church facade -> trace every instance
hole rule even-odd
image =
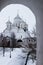
[[[22,20],[22,18],[20,18],[19,14],[17,14],[17,16],[14,18],[14,22],[12,24],[10,20],[9,20],[6,22],[6,29],[2,32],[2,38],[4,38],[5,37],[7,40],[9,42],[10,39],[10,43],[7,43],[6,41],[3,41],[6,44],[6,43],[9,44],[7,46],[9,45],[10,46],[11,45],[12,46],[12,44],[15,45],[15,41],[13,40],[13,43],[10,38],[14,38],[16,41],[17,44],[16,44],[17,46],[22,46],[22,47],[25,47],[27,45],[28,46],[28,39],[29,39],[30,35],[28,31],[28,26],[25,21]],[[3,44],[0,43],[1,45]],[[0,37],[1,38],[1,37]],[[6,45],[5,45],[6,46]]]
[[[36,46],[36,38],[32,37],[34,38],[31,37],[28,30],[28,26],[25,21],[22,20],[18,14],[17,15],[14,19],[14,22],[12,24],[9,19],[6,23],[6,25],[7,25],[5,30],[3,31],[1,36],[0,37],[0,46],[3,46],[3,41],[5,46],[6,47],[10,47],[8,46],[17,47],[29,48],[29,44],[32,45],[33,44],[34,45],[35,44]],[[5,41],[4,42],[4,40],[5,40]],[[13,40],[13,41],[12,42],[12,40]]]
[[[21,40],[25,38],[29,38],[30,36],[29,32],[28,31],[28,24],[27,26],[26,22],[24,22],[20,17],[18,13],[17,15],[14,19],[13,25],[9,20],[6,22],[7,26],[5,30],[4,30],[2,34],[6,37],[6,36],[11,37],[11,34],[14,34],[15,35],[15,39],[21,39]]]

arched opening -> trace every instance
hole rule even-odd
[[[20,39],[18,40],[16,41],[18,42],[22,42],[22,40]]]
[[[37,65],[42,65],[43,63],[43,13],[42,15],[43,11],[43,0],[15,0],[17,1],[13,0],[3,0],[5,1],[1,0],[0,2],[1,6],[0,5],[0,10],[4,8],[6,6],[12,3],[12,4],[16,3],[20,3],[25,5],[29,7],[34,13],[36,16],[37,22],[37,26],[36,24],[37,28],[37,43],[38,41],[37,48],[37,58],[38,62],[37,60]],[[40,61],[39,62],[39,60],[40,60]],[[5,63],[5,65],[6,65],[6,64]]]
[[[22,42],[24,42],[20,39],[18,40],[17,41],[17,46],[18,48],[22,47]]]
[[[4,28],[6,28],[5,22],[6,23],[6,21],[9,21],[9,23],[7,24],[8,26],[7,27],[9,27],[8,29],[10,31],[12,25],[10,27],[10,24],[9,24],[10,22],[14,24],[13,21],[14,17],[16,21],[19,21],[17,20],[19,18],[21,22],[21,18],[23,22],[25,22],[27,26],[25,28],[24,23],[22,24],[20,27],[18,26],[19,24],[17,24],[17,22],[15,23],[16,26],[18,26],[19,28],[18,29],[22,28],[22,25],[23,25],[23,29],[25,29],[25,31],[23,30],[22,29],[20,30],[18,35],[15,35],[16,36],[16,38],[21,38],[17,41],[17,47],[20,48],[22,47],[22,44],[21,43],[22,43],[21,36],[20,37],[18,35],[22,35],[23,40],[25,38],[25,39],[30,36],[34,37],[34,33],[36,34],[35,32],[36,32],[36,27],[35,27],[35,24],[36,24],[36,19],[34,13],[30,10],[31,9],[23,5],[20,5],[20,4],[11,4],[5,7],[4,9],[1,11],[1,17],[2,17],[1,22],[3,20],[4,22],[3,30],[1,30],[1,32],[4,30]],[[17,34],[18,31],[17,31],[17,28],[16,28],[15,34]],[[29,32],[30,32],[30,35],[29,35]],[[25,33],[27,33],[25,36]],[[18,14],[20,15],[18,16]],[[17,16],[16,18],[15,16]],[[7,32],[5,34],[7,34]],[[15,29],[12,30],[14,32],[13,30]],[[26,43],[26,40],[25,43]],[[18,11],[18,10],[20,10]],[[5,12],[3,13],[3,12]],[[19,17],[19,16],[21,16]],[[3,18],[3,17],[5,17]],[[24,33],[24,32],[26,32]],[[32,32],[34,32],[32,33]],[[15,12],[15,13],[14,13]],[[3,23],[3,22],[2,22]],[[13,25],[14,26],[14,25]],[[17,31],[17,32],[16,31]],[[28,31],[28,32],[27,32]],[[22,33],[23,32],[23,33]],[[22,34],[21,33],[22,33]],[[27,35],[28,34],[28,35]],[[28,36],[29,35],[29,36]],[[26,38],[25,37],[26,37]]]

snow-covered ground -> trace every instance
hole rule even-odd
[[[27,54],[22,52],[22,48],[17,48],[15,49],[11,52],[11,59],[10,56],[10,50],[9,49],[5,52],[5,56],[3,58],[3,51],[0,51],[0,65],[25,65],[26,55]],[[28,60],[28,61],[27,65],[36,65],[36,60],[33,64],[32,60]],[[8,52],[8,50],[9,50],[9,51]]]

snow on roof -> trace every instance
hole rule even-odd
[[[9,30],[5,30],[3,33],[4,36],[7,37],[5,36],[11,37],[11,32]]]

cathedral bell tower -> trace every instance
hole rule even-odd
[[[9,30],[11,30],[11,27],[12,23],[10,22],[10,18],[6,23],[8,31]]]

